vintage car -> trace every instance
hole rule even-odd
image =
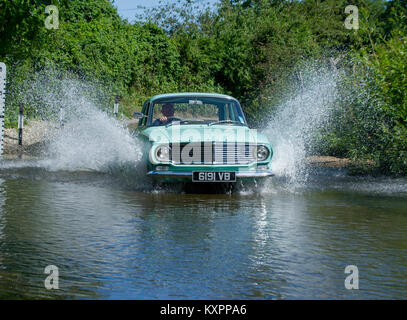
[[[241,180],[266,178],[273,175],[269,165],[273,155],[272,148],[267,138],[256,130],[248,128],[245,117],[240,104],[235,98],[225,95],[208,93],[174,93],[154,96],[145,102],[141,112],[135,112],[134,117],[139,120],[136,135],[144,141],[146,151],[145,158],[148,176],[162,182],[189,182],[194,183],[209,182],[232,183]]]

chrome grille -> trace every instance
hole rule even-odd
[[[180,165],[188,165],[192,164],[197,165],[223,165],[227,164],[234,165],[246,165],[255,162],[254,152],[253,152],[256,145],[247,143],[208,142],[195,143],[171,144],[171,162]]]

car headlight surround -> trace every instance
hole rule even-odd
[[[264,161],[268,158],[270,154],[270,149],[263,145],[258,145],[255,149],[255,157],[257,160],[258,161]]]
[[[155,152],[156,159],[161,162],[169,162],[170,160],[170,152],[171,150],[169,146],[164,145],[158,147]]]

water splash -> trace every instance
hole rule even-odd
[[[141,152],[135,140],[121,123],[110,118],[105,114],[94,109],[90,112],[82,119],[76,119],[69,122],[51,138],[47,151],[48,157],[42,163],[50,170],[92,170],[102,172],[109,172],[115,166],[136,166],[141,156]]]
[[[307,168],[307,152],[315,134],[329,123],[338,95],[337,88],[339,73],[326,68],[313,66],[305,68],[299,73],[301,89],[299,93],[289,98],[278,107],[277,111],[272,117],[265,131],[273,147],[274,155],[272,162],[272,169],[276,175],[277,180],[282,179],[287,182],[292,187],[298,186],[306,182],[309,172]]]
[[[38,72],[25,82],[21,91],[21,99],[25,104],[35,108],[37,116],[47,121],[51,129],[47,137],[48,146],[44,153],[44,160],[39,161],[40,165],[51,171],[63,170],[72,171],[88,170],[87,171],[109,172],[123,167],[132,168],[137,166],[142,155],[137,141],[131,134],[124,123],[113,118],[106,112],[109,100],[104,89],[96,83],[84,80],[72,74],[59,72],[51,68],[47,68],[42,71]],[[61,115],[64,119],[61,123]]]

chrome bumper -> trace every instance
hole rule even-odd
[[[192,179],[192,171],[151,171],[147,173],[147,176],[159,178],[188,178]],[[271,176],[275,175],[270,171],[236,171],[236,178],[262,178]]]

